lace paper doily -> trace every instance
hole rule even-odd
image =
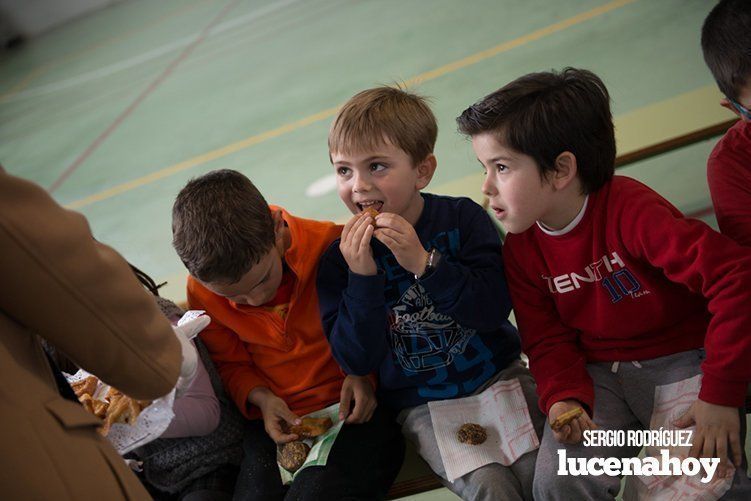
[[[175,392],[174,387],[168,394],[155,400],[139,414],[135,424],[117,423],[112,424],[107,438],[121,455],[152,441],[160,437],[167,428],[174,417],[173,407]],[[64,374],[69,383],[84,379],[91,375],[81,368],[75,375]],[[99,381],[98,386],[92,398],[102,399],[109,389],[109,385]]]

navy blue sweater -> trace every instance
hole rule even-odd
[[[396,410],[436,400],[460,397],[470,394],[521,354],[518,332],[508,321],[511,304],[504,273],[499,236],[489,217],[481,207],[469,199],[423,194],[424,209],[414,229],[426,250],[435,248],[443,255],[437,268],[424,279],[416,280],[413,274],[402,268],[387,247],[375,239],[370,243],[379,272],[371,277],[351,273],[336,241],[327,249],[320,262],[317,283],[323,326],[336,360],[347,374],[362,375],[377,373],[379,380],[379,401]]]

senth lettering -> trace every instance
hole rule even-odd
[[[603,280],[603,270],[609,274],[619,268],[624,268],[625,266],[617,252],[613,252],[610,257],[604,255],[598,260],[584,268],[583,274],[573,273],[565,274],[554,277],[543,276],[542,278],[546,280],[551,293],[567,293],[581,288],[581,283],[593,283]]]

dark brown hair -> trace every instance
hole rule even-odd
[[[383,144],[385,140],[398,147],[408,154],[415,165],[423,160],[433,152],[438,130],[436,118],[423,97],[396,87],[381,86],[363,91],[352,97],[340,110],[331,127],[328,140],[329,151],[346,154],[374,150]]]
[[[704,21],[701,37],[701,43],[705,61],[713,75],[722,93],[732,99],[737,99],[741,88],[745,86],[751,75],[751,0],[722,0],[712,10]]]
[[[591,193],[603,186],[613,176],[616,149],[609,94],[603,82],[591,71],[566,67],[562,72],[543,72],[529,74],[517,79],[487,96],[464,111],[457,119],[458,128],[461,133],[472,136],[487,132],[494,134],[500,142],[534,159],[542,176],[555,169],[555,160],[562,153],[568,151],[576,155],[578,174],[584,193]]]
[[[201,281],[228,284],[235,283],[268,253],[275,241],[274,225],[270,210],[263,196],[247,177],[235,170],[216,170],[191,180],[179,193],[174,204],[172,214],[173,247],[190,273]]]

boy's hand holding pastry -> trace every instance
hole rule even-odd
[[[584,431],[597,429],[597,427],[579,402],[572,399],[555,402],[549,409],[548,417],[554,436],[558,442],[566,444],[576,444],[582,441]]]
[[[724,478],[732,472],[729,459],[737,467],[741,466],[742,445],[740,441],[740,420],[737,408],[713,404],[697,399],[682,416],[675,421],[674,425],[679,428],[685,428],[694,424],[696,425],[689,456],[697,458],[702,457],[710,458],[715,457],[720,458],[719,474]]]
[[[375,275],[378,271],[372,255],[372,250],[370,246],[370,242],[374,232],[373,219],[368,213],[364,212],[352,217],[345,225],[342,232],[339,248],[344,258],[352,272],[361,275]]]
[[[263,387],[257,387],[251,391],[247,398],[249,402],[259,407],[263,417],[265,430],[271,439],[278,444],[282,444],[298,440],[297,434],[285,433],[285,429],[292,425],[300,425],[301,419],[290,410],[286,403],[267,388]]]
[[[424,248],[417,235],[413,226],[401,216],[391,213],[382,213],[376,217],[376,228],[373,234],[376,238],[388,247],[403,268],[417,276],[421,276],[425,270],[428,258],[428,253]]]
[[[341,390],[339,419],[344,421],[348,424],[358,424],[367,422],[371,419],[377,404],[373,386],[368,376],[359,376],[347,375],[344,381]],[[351,407],[354,400],[354,408]]]

